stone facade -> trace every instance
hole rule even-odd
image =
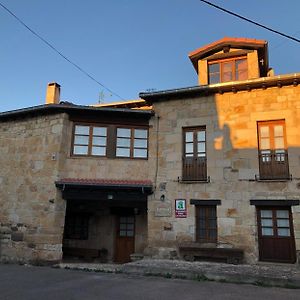
[[[195,241],[195,206],[190,204],[190,199],[221,199],[221,205],[217,207],[218,225],[218,243],[220,247],[224,246],[235,247],[244,249],[246,256],[246,261],[252,263],[258,260],[257,225],[255,207],[250,205],[250,199],[299,199],[300,167],[299,153],[300,147],[300,86],[275,87],[245,91],[219,93],[209,96],[204,96],[153,102],[153,108],[159,118],[158,140],[159,144],[157,186],[163,183],[164,189],[156,189],[153,199],[149,201],[148,224],[149,245],[158,249],[169,248],[177,249],[178,244],[185,241]],[[255,181],[255,175],[259,175],[258,152],[257,121],[285,119],[290,173],[293,177],[292,181],[278,182],[263,182]],[[197,183],[185,183],[180,180],[182,173],[183,137],[182,128],[196,126],[206,126],[207,142],[207,171],[211,182]],[[300,206],[293,206],[293,212],[296,249],[300,251]],[[187,200],[187,218],[175,218],[174,200],[183,198]],[[157,119],[153,119],[152,123],[154,133],[157,129]],[[156,213],[164,208],[164,215]],[[165,196],[164,202],[161,201],[161,195]],[[152,151],[156,151],[153,146]]]

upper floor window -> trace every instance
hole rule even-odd
[[[140,127],[119,127],[115,125],[101,126],[97,126],[93,124],[75,124],[74,129],[72,149],[72,155],[81,156],[105,156],[111,158],[134,158],[147,159],[148,155],[148,129]]]
[[[205,127],[197,127],[193,128],[183,128],[183,143],[184,143],[183,147],[184,151],[183,156],[183,173],[182,180],[207,180],[207,173],[206,150],[206,131]]]
[[[289,178],[288,154],[286,145],[285,120],[278,120],[276,121],[268,121],[258,122],[258,135],[259,153],[259,157],[260,179],[285,179]]]
[[[107,132],[107,128],[103,127],[88,125],[75,125],[74,131],[73,154],[76,155],[106,156]]]
[[[248,77],[248,72],[247,59],[245,58],[234,58],[236,59],[231,59],[215,62],[210,62],[208,65],[208,77],[209,84],[213,84],[217,83],[233,81],[242,80],[246,80]]]
[[[116,153],[116,157],[140,158],[147,158],[148,154],[148,130],[144,129],[132,128],[117,128],[117,136]]]

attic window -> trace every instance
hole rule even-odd
[[[245,58],[235,58],[233,59],[225,59],[227,60],[209,62],[208,69],[208,77],[209,84],[214,84],[218,83],[225,82],[240,80],[246,80],[248,77],[247,59]]]

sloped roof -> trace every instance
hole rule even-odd
[[[255,50],[259,50],[259,55],[265,58],[266,62],[266,65],[268,65],[267,61],[268,59],[267,45],[268,45],[267,41],[263,40],[244,38],[225,37],[221,39],[201,47],[189,53],[189,57],[193,64],[196,70],[198,69],[198,60],[202,58],[206,57],[223,49],[223,48],[228,46],[234,48],[246,49]]]

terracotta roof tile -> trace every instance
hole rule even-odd
[[[152,186],[152,182],[149,180],[131,180],[101,179],[94,179],[74,178],[65,178],[58,181],[56,182],[59,184],[72,184],[101,185],[109,185],[114,186],[118,185],[123,186],[133,186],[131,185],[138,186]]]

